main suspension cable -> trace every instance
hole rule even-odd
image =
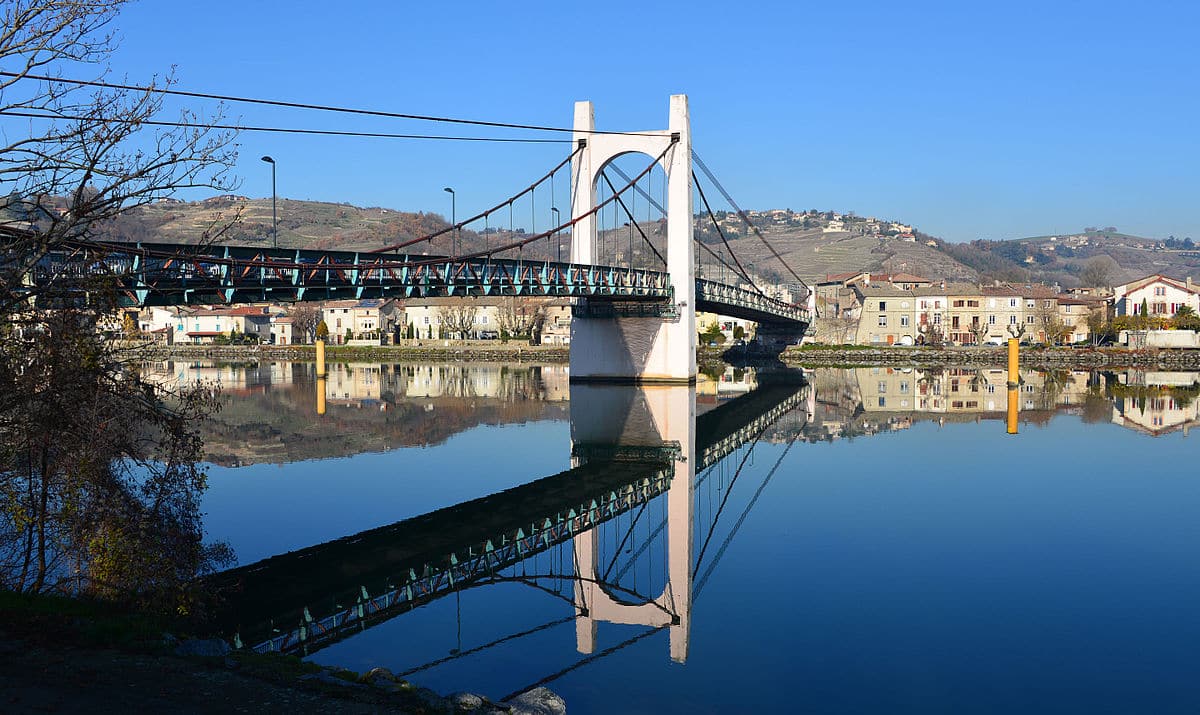
[[[584,149],[580,146],[545,175],[517,194],[502,202],[476,215],[427,235],[377,249],[373,249],[371,253],[390,253],[421,242],[428,241],[461,228],[507,206],[511,207],[513,203],[526,194],[532,192],[538,185],[554,176],[561,168],[569,163]]]
[[[791,267],[767,240],[725,189],[695,151],[693,151],[693,158],[702,171],[712,181],[714,185],[736,211],[739,216],[750,228],[785,269],[807,290],[807,284]]]
[[[748,281],[753,289],[762,297],[766,297],[762,290],[760,289],[743,266],[730,245],[722,229],[716,219],[695,173],[693,171],[692,175],[693,181],[700,197],[710,218],[729,254],[740,270],[740,275]]]

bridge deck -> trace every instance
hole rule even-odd
[[[35,269],[32,284],[65,276],[114,278],[127,306],[203,305],[273,301],[288,302],[346,299],[475,296],[532,296],[586,298],[593,300],[672,302],[674,293],[667,273],[642,269],[483,257],[456,258],[414,254],[387,254],[335,251],[143,243],[127,244],[78,242],[50,252]],[[771,299],[747,289],[706,280],[696,280],[697,309],[761,322],[808,324],[807,312],[801,307]]]

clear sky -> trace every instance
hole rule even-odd
[[[1195,46],[1200,4],[1189,2],[815,2],[673,3],[313,2],[143,0],[130,6],[117,21],[124,43],[114,61],[115,76],[140,81],[175,64],[182,89],[414,113],[569,126],[574,100],[593,100],[598,129],[665,129],[669,94],[689,94],[695,148],[745,208],[829,209],[903,220],[950,241],[1060,233],[1096,224],[1150,236],[1200,236],[1198,196],[1200,55]],[[241,194],[269,196],[270,174],[260,155],[276,157],[280,196],[449,213],[443,186],[456,187],[461,217],[523,187],[567,154],[566,146],[469,144],[405,140],[281,136],[246,133],[241,137]],[[245,124],[394,132],[498,134],[487,130],[236,105],[229,110]]]

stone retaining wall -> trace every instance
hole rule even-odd
[[[1007,366],[1007,348],[949,348],[943,349],[913,348],[851,349],[832,347],[827,349],[789,349],[781,357],[788,364],[807,366],[935,365],[940,366]],[[1073,368],[1148,368],[1174,370],[1200,370],[1200,350],[1178,350],[1156,349],[1143,350],[1054,348],[1023,348],[1020,354],[1021,367],[1058,369]]]

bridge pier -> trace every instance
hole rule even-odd
[[[572,323],[570,370],[572,381],[636,383],[690,383],[696,381],[696,349],[692,163],[689,114],[686,94],[671,96],[668,129],[630,134],[594,134],[594,115],[591,102],[577,102],[575,107],[574,138],[581,149],[572,166],[572,215],[577,218],[571,249],[571,261],[580,265],[597,263],[597,220],[590,212],[595,208],[597,183],[604,167],[618,156],[638,152],[658,161],[667,176],[667,269],[674,294],[667,305],[646,301],[588,298],[578,298]]]
[[[604,445],[629,448],[664,448],[674,451],[674,473],[667,494],[667,579],[663,592],[645,603],[635,604],[614,595],[600,583],[598,527],[574,536],[573,555],[577,577],[575,589],[577,651],[588,655],[596,650],[598,622],[604,622],[669,628],[670,656],[674,662],[685,663],[689,651],[692,589],[693,527],[693,486],[696,468],[695,387],[657,386],[638,389],[609,386],[573,385],[571,389],[573,455],[578,452],[575,447]],[[579,466],[579,456],[573,456],[573,467]]]

